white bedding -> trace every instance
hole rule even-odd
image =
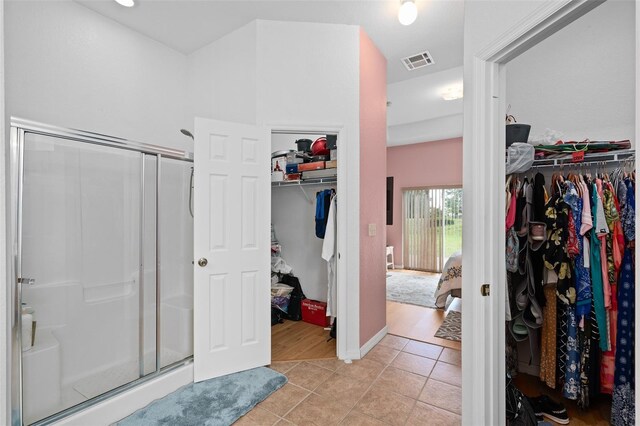
[[[445,264],[435,293],[436,300],[435,304],[437,308],[444,309],[448,296],[451,295],[457,297],[461,297],[462,281],[462,256],[460,251],[452,255]]]

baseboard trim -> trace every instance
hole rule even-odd
[[[57,426],[113,424],[147,405],[153,401],[167,395],[183,386],[193,382],[193,362],[164,374],[156,379],[151,380],[111,398],[61,420],[54,424]]]
[[[388,328],[386,325],[367,342],[360,348],[360,357],[363,357],[381,341],[388,332]]]

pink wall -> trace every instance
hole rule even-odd
[[[385,211],[386,183],[386,65],[386,60],[364,31],[360,30],[360,228],[360,346],[364,344],[386,326],[386,279],[384,261],[386,241],[386,215]],[[377,231],[375,236],[369,236],[368,229],[369,224],[375,224]]]
[[[392,147],[387,148],[387,176],[394,176],[393,225],[387,227],[387,245],[394,246],[394,260],[396,265],[403,265],[402,250],[402,190],[408,188],[456,185],[462,185],[462,137],[444,140]]]

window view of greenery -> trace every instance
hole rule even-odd
[[[462,249],[462,188],[444,189],[444,256],[445,262],[454,253]]]
[[[411,269],[440,272],[447,259],[454,253],[461,250],[462,246],[462,188],[425,188],[419,189],[405,190],[403,194],[404,211],[403,218],[404,255],[405,267]]]

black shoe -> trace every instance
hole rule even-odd
[[[569,424],[569,419],[566,408],[561,404],[554,401],[545,395],[533,398],[530,398],[536,416],[543,416],[557,423],[565,425],[565,424]]]

